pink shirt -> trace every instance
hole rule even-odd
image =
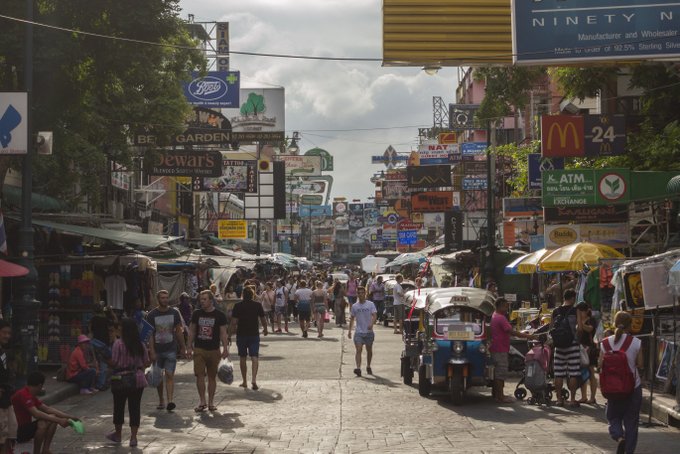
[[[505,353],[509,352],[510,346],[510,334],[512,331],[512,327],[505,315],[495,312],[494,311],[491,321],[491,329],[492,341],[490,347],[490,351],[493,352]]]

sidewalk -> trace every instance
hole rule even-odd
[[[53,405],[70,397],[79,393],[79,390],[77,384],[55,380],[58,368],[50,367],[48,368],[40,368],[40,370],[46,377],[44,389],[47,393],[39,398],[47,405]]]
[[[677,428],[680,428],[680,412],[674,409],[677,404],[674,397],[666,394],[662,394],[655,391],[652,400],[652,414],[653,418],[664,423]],[[648,389],[643,389],[643,403],[642,408],[644,414],[641,419],[646,422],[649,412],[650,394]]]

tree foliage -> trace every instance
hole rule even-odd
[[[101,186],[107,175],[107,157],[123,164],[131,164],[130,140],[133,132],[151,125],[159,136],[178,131],[189,110],[181,89],[181,81],[187,79],[191,70],[204,67],[204,58],[198,50],[157,46],[85,36],[36,26],[34,30],[34,88],[32,100],[34,129],[54,131],[54,155],[35,158],[34,190],[62,198],[75,206],[87,197],[96,204],[99,199]],[[140,2],[129,0],[71,0],[67,2],[55,0],[37,0],[34,21],[100,34],[182,46],[195,46],[179,16],[178,0],[147,0]],[[9,20],[0,19],[4,31],[0,36],[0,90],[23,90],[24,57],[23,25]],[[23,17],[24,0],[4,0],[0,10],[9,16]]]
[[[540,141],[534,141],[528,144],[519,145],[515,144],[509,144],[495,147],[493,153],[502,160],[509,160],[512,164],[512,171],[510,175],[505,175],[507,179],[503,183],[497,182],[497,184],[505,184],[510,188],[512,197],[519,197],[528,196],[530,192],[528,188],[528,155],[531,153],[540,153]]]

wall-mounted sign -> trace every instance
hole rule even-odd
[[[560,170],[543,172],[543,186],[542,191],[543,205],[548,207],[559,206],[581,206],[619,204],[629,202],[630,198],[630,171],[626,169],[577,169],[573,170]]]
[[[680,4],[673,0],[656,0],[652,2],[633,0],[571,0],[567,2],[556,0],[536,1],[512,0],[512,13],[513,58],[516,63],[536,65],[547,64],[561,64],[587,61],[594,62],[636,60],[677,57],[680,46],[680,39],[674,17],[680,14]]]
[[[257,193],[257,177],[258,173],[256,160],[222,160],[222,176],[218,178],[206,178],[196,177],[193,181],[193,191],[200,191],[242,193]]]
[[[364,227],[374,227],[378,225],[379,209],[372,203],[364,203]]]
[[[397,240],[399,245],[415,245],[417,242],[417,230],[399,230],[397,233]]]
[[[299,204],[299,217],[328,217],[332,216],[332,205],[311,205]]]
[[[558,248],[570,244],[584,241],[602,244],[619,249],[628,247],[630,242],[630,230],[627,223],[610,223],[606,224],[575,224],[553,225],[544,225],[545,248]]]
[[[209,177],[218,177],[222,175],[222,154],[218,151],[200,151],[178,150],[159,150],[154,152],[151,158],[145,160],[146,171],[148,175],[159,176]]]
[[[479,107],[479,105],[469,104],[449,104],[449,129],[455,131],[475,130],[474,120],[475,114]]]
[[[29,145],[28,128],[28,94],[24,92],[4,92],[0,94],[0,155],[27,154]]]
[[[201,75],[197,72],[192,72],[192,80],[183,84],[184,89],[184,93],[188,103],[205,107],[222,108],[239,107],[240,73],[237,71],[210,71],[205,76]]]
[[[364,227],[364,215],[363,210],[364,206],[363,203],[350,203],[349,205],[348,220],[350,229],[359,229]]]
[[[541,150],[544,157],[589,157],[621,155],[625,152],[626,140],[626,120],[624,115],[586,115],[582,116],[560,115],[543,115],[541,119]]]
[[[332,155],[327,151],[323,149],[319,148],[313,148],[304,153],[307,156],[321,156],[321,171],[334,171],[334,159]]]
[[[543,157],[538,153],[532,153],[528,155],[528,188],[531,190],[541,190],[542,172],[548,170],[559,170],[564,169],[564,158],[547,158]]]
[[[275,155],[274,160],[285,162],[285,167],[286,175],[295,176],[321,176],[321,156],[290,155]]]
[[[456,144],[457,142],[457,133],[455,132],[442,132],[444,133],[439,133],[438,138],[438,140],[439,144]]]
[[[535,216],[540,218],[542,211],[541,197],[532,197],[530,198],[503,198],[503,214],[504,218],[515,218],[522,217],[526,218]]]
[[[408,164],[410,166],[427,166],[456,163],[461,160],[461,156],[458,144],[427,144],[419,146],[418,150],[411,153]]]
[[[413,194],[411,196],[411,207],[412,211],[431,212],[441,212],[450,210],[453,206],[453,196],[451,191],[439,192],[430,191],[428,192],[424,192]]]
[[[408,196],[409,192],[407,182],[403,181],[388,181],[383,183],[382,190],[382,195],[384,199],[388,199],[390,200],[403,198]]]
[[[465,161],[463,164],[463,175],[483,175],[487,173],[487,165],[486,161]]]
[[[451,169],[449,165],[436,165],[432,166],[416,167],[411,166],[407,167],[407,180],[409,188],[429,188],[450,187],[452,183],[451,176]]]
[[[392,170],[389,170],[385,172],[384,177],[385,181],[407,181],[407,175],[405,169],[396,169]]]
[[[419,213],[422,217],[422,222],[425,228],[434,228],[436,229],[444,227],[445,214],[442,212],[438,213]]]
[[[247,239],[247,221],[243,220],[218,220],[218,239]]]
[[[461,144],[461,152],[463,160],[473,160],[477,157],[486,155],[487,143],[485,142],[466,142]]]
[[[459,250],[463,248],[463,212],[455,210],[457,211],[447,211],[445,214],[445,221],[444,234],[445,246],[447,250],[451,250],[455,249]]]
[[[300,204],[303,205],[322,205],[323,201],[323,196],[319,195],[311,194],[305,194],[300,196]]]
[[[487,179],[478,177],[466,177],[462,179],[462,189],[465,191],[470,191],[474,190],[478,191],[487,189]]]
[[[627,222],[629,218],[629,212],[628,205],[624,204],[619,205],[597,206],[569,207],[547,207],[543,208],[543,214],[544,222],[548,223],[589,222],[606,221],[618,223]]]

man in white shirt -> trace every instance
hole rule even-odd
[[[396,283],[393,287],[392,291],[393,299],[394,327],[394,334],[401,334],[403,329],[404,311],[405,311],[403,299],[404,297],[404,291],[401,285],[403,281],[403,277],[401,274],[397,274],[396,279]]]
[[[350,312],[351,316],[348,331],[348,338],[352,340],[352,328],[356,319],[356,332],[353,338],[356,352],[355,357],[356,369],[355,367],[354,372],[357,376],[361,377],[361,363],[363,346],[366,345],[367,359],[367,374],[372,375],[371,363],[372,359],[372,347],[375,336],[373,328],[377,318],[377,311],[373,302],[366,300],[366,288],[360,287],[357,292],[358,297],[358,301],[352,305]]]

